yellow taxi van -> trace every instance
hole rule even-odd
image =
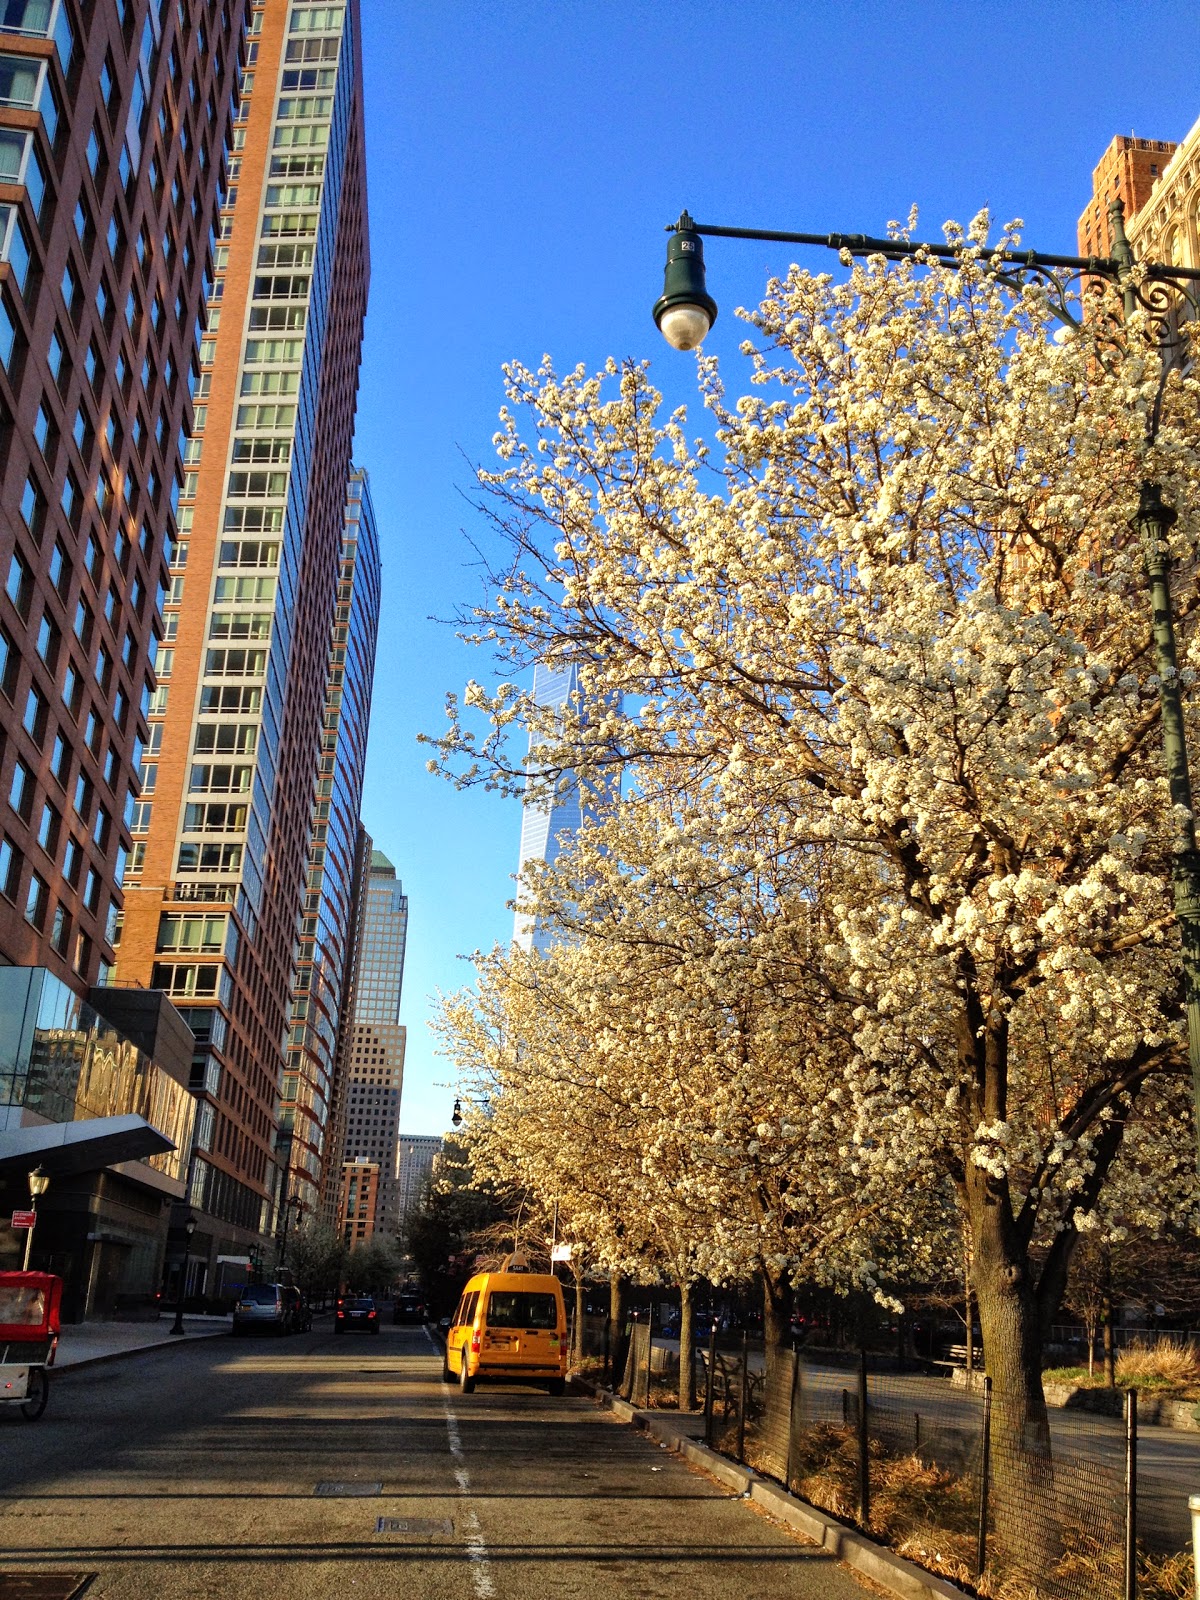
[[[568,1357],[565,1308],[561,1287],[555,1276],[531,1272],[523,1256],[507,1256],[500,1271],[477,1274],[466,1285],[448,1331],[442,1375],[443,1383],[457,1382],[464,1393],[473,1392],[478,1378],[544,1381],[551,1396],[564,1393]]]

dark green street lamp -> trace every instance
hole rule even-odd
[[[174,1323],[168,1331],[171,1336],[183,1336],[185,1332],[183,1320],[191,1241],[197,1225],[194,1217],[189,1214],[183,1225],[184,1240],[178,1280]]]
[[[1129,526],[1141,536],[1151,591],[1153,640],[1160,699],[1165,761],[1176,824],[1172,853],[1172,884],[1180,933],[1198,1162],[1200,1166],[1200,851],[1197,846],[1171,601],[1168,538],[1178,513],[1163,502],[1160,485],[1142,483],[1138,509]],[[1044,289],[1049,311],[1067,326],[1077,327],[1080,320],[1071,308],[1072,284],[1091,278],[1107,280],[1122,289],[1126,316],[1141,305],[1159,328],[1165,354],[1176,341],[1169,322],[1171,294],[1187,301],[1192,317],[1200,317],[1200,270],[1157,263],[1142,266],[1140,285],[1133,280],[1134,254],[1125,231],[1123,201],[1108,204],[1114,251],[1111,257],[1082,257],[1007,250],[984,252],[989,274],[1018,290],[1036,281]],[[717,318],[717,305],[707,291],[701,238],[713,236],[821,247],[858,256],[958,260],[962,251],[954,246],[840,233],[820,234],[756,230],[697,224],[686,211],[670,226],[664,293],[652,308],[655,321],[672,347],[683,350],[698,347]],[[1156,437],[1162,386],[1150,419],[1148,443]],[[1164,360],[1163,384],[1171,362]]]
[[[663,294],[654,305],[653,314],[656,324],[673,348],[684,351],[698,347],[717,318],[717,305],[706,291],[702,240],[685,210],[672,230],[669,242]]]

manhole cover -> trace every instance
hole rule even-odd
[[[317,1484],[313,1493],[319,1497],[367,1497],[380,1495],[382,1487],[381,1481],[373,1482],[352,1482],[330,1481]],[[4,1597],[0,1595],[0,1600]]]
[[[72,1600],[81,1595],[96,1575],[95,1573],[6,1573],[0,1572],[0,1600]]]
[[[437,1535],[452,1535],[454,1530],[453,1522],[449,1519],[440,1519],[379,1517],[376,1524],[376,1532],[402,1534],[431,1537]]]

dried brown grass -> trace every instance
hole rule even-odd
[[[871,1440],[871,1533],[904,1557],[988,1600],[1035,1600],[1027,1580],[990,1570],[977,1580],[975,1572],[979,1486],[970,1475],[945,1470],[915,1455],[887,1456],[879,1442]],[[790,1487],[804,1499],[846,1521],[856,1520],[858,1494],[858,1443],[855,1429],[830,1424],[811,1428],[797,1444]],[[1051,1592],[1113,1597],[1122,1592],[1124,1551],[1120,1543],[1100,1541],[1076,1524],[1063,1521],[1063,1556],[1053,1572]],[[1139,1600],[1193,1600],[1192,1556],[1189,1549],[1169,1557],[1142,1556],[1139,1561]],[[782,1466],[765,1440],[752,1428],[746,1436],[747,1463],[769,1474],[782,1476]]]
[[[1200,1380],[1200,1363],[1191,1344],[1182,1345],[1169,1340],[1160,1339],[1152,1343],[1140,1340],[1129,1345],[1117,1355],[1116,1374],[1118,1383],[1124,1385],[1148,1384],[1184,1387]]]

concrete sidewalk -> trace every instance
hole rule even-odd
[[[647,1433],[662,1446],[758,1506],[769,1515],[902,1600],[969,1600],[965,1592],[945,1579],[918,1566],[809,1503],[794,1496],[776,1482],[707,1448],[703,1443],[704,1412],[680,1413],[664,1409],[640,1410],[591,1381],[575,1375],[570,1380],[573,1386],[613,1412],[617,1419]]]
[[[129,1322],[107,1321],[65,1325],[60,1335],[53,1371],[59,1372],[169,1345],[176,1346],[192,1340],[230,1334],[232,1317],[184,1316],[184,1336],[171,1337],[169,1331],[174,1321],[173,1314],[164,1313],[156,1320]]]

